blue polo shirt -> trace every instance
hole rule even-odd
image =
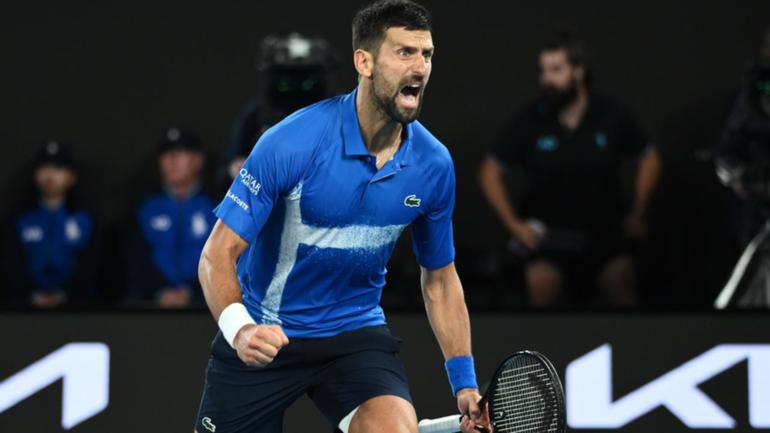
[[[200,190],[183,199],[174,198],[168,191],[151,195],[142,202],[137,212],[137,219],[142,237],[149,251],[149,258],[157,271],[162,275],[165,286],[190,286],[197,281],[197,271],[200,254],[215,221],[212,213],[215,203]],[[131,287],[134,297],[153,299],[160,287]],[[138,277],[136,284],[140,286],[150,284],[144,278]]]
[[[406,226],[412,224],[413,248],[419,264],[430,269],[441,268],[454,260],[453,232],[451,219],[455,200],[455,180],[453,164],[448,150],[417,121],[406,125],[402,144],[392,159],[378,170],[362,139],[355,105],[356,91],[346,95],[328,99],[294,113],[264,133],[255,146],[215,213],[228,226],[250,244],[237,263],[237,272],[246,307],[257,323],[280,324],[288,337],[314,338],[327,337],[358,328],[384,324],[385,318],[379,302],[385,282],[386,266],[398,238]]]
[[[75,273],[78,263],[79,256],[91,240],[93,229],[93,219],[89,214],[83,211],[72,211],[63,206],[51,210],[41,205],[20,215],[16,221],[17,232],[27,261],[28,273],[35,285],[35,291],[50,292],[64,289]]]

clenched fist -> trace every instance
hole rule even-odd
[[[272,362],[282,347],[290,342],[279,325],[260,325],[250,324],[242,327],[238,332],[233,342],[238,356],[245,364],[256,367],[263,367]]]

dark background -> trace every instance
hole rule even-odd
[[[455,221],[459,269],[470,281],[497,276],[496,252],[506,239],[481,197],[475,181],[478,164],[517,106],[534,95],[537,75],[536,60],[540,43],[556,30],[565,26],[578,31],[587,42],[599,89],[622,100],[634,113],[664,154],[664,175],[653,209],[653,233],[641,252],[647,298],[658,305],[706,305],[725,281],[739,251],[727,212],[731,196],[716,182],[710,163],[696,158],[696,150],[710,147],[716,140],[745,63],[755,56],[763,29],[770,24],[770,5],[767,1],[661,2],[558,1],[536,2],[424,2],[434,14],[436,55],[422,122],[453,151],[457,171],[458,193]],[[153,150],[163,128],[178,123],[199,130],[215,165],[227,143],[233,119],[258,88],[254,62],[260,39],[269,34],[296,31],[329,39],[341,58],[336,80],[340,91],[349,91],[356,83],[350,60],[350,20],[362,1],[206,2],[108,3],[47,1],[16,3],[0,17],[0,44],[3,66],[0,70],[0,141],[3,151],[0,161],[0,216],[12,210],[29,184],[28,166],[39,142],[50,136],[71,142],[82,169],[80,195],[93,204],[107,229],[124,215],[137,186],[154,175]]]
[[[13,352],[13,356],[0,356],[0,382],[67,343],[74,342],[104,342],[111,350],[110,401],[106,410],[70,430],[74,433],[105,432],[190,432],[192,428],[203,385],[203,376],[211,339],[216,331],[215,323],[207,313],[132,313],[130,314],[10,313],[0,316],[0,338]],[[635,314],[525,314],[513,315],[477,314],[472,315],[474,352],[481,387],[506,355],[525,348],[542,352],[551,359],[563,380],[566,365],[604,344],[611,343],[613,397],[615,401],[719,344],[770,343],[770,320],[765,314]],[[393,314],[388,317],[393,334],[403,338],[401,358],[405,365],[418,418],[432,418],[456,413],[456,409],[442,365],[443,360],[424,314]],[[61,431],[61,381],[37,393],[0,415],[0,432],[54,433]],[[757,431],[748,422],[748,386],[746,362],[742,362],[702,384],[699,388],[736,421],[735,430],[702,430],[716,433]],[[308,433],[331,432],[328,424],[308,399],[304,399],[286,413],[284,431]],[[631,433],[668,432],[692,432],[665,408],[659,407],[616,431]]]

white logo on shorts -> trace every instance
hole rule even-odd
[[[201,421],[202,425],[208,430],[214,433],[216,429],[216,427],[212,422],[211,418],[207,417],[203,417]]]

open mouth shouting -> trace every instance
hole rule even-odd
[[[423,84],[419,83],[413,83],[405,85],[401,88],[398,94],[397,98],[402,106],[404,108],[408,110],[415,110],[419,108],[420,100],[421,93],[423,89]]]

